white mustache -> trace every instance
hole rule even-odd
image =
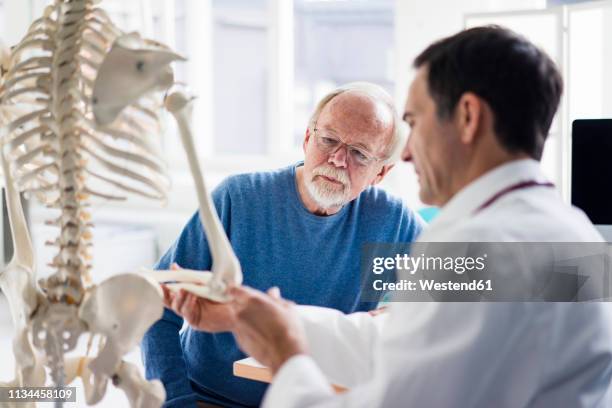
[[[312,170],[314,171],[312,172],[313,176],[313,180],[316,175],[332,178],[340,182],[347,188],[350,184],[350,180],[347,171],[342,169],[338,169],[333,167],[324,166],[320,166]]]

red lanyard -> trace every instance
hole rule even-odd
[[[550,182],[538,182],[534,180],[528,180],[507,187],[503,189],[495,194],[476,209],[473,213],[477,213],[485,209],[490,206],[499,199],[503,196],[513,191],[535,187],[539,186],[546,187],[554,187],[554,184]]]

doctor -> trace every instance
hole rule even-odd
[[[393,303],[384,321],[361,312],[347,316],[329,309],[295,306],[281,298],[277,290],[264,293],[244,287],[234,289],[236,317],[226,322],[243,350],[271,368],[275,377],[264,399],[265,407],[589,407],[610,406],[606,395],[612,375],[612,314],[606,303]],[[583,213],[563,203],[556,190],[544,179],[538,162],[562,92],[562,79],[553,62],[539,49],[511,31],[497,27],[481,27],[464,31],[431,45],[414,60],[417,74],[409,90],[404,116],[412,130],[402,158],[413,163],[419,176],[421,201],[442,207],[442,212],[420,238],[420,242],[505,241],[533,242],[552,241],[590,242],[602,239]],[[329,382],[349,386],[347,393],[334,394]],[[187,313],[196,300],[188,297],[183,312]],[[214,321],[214,313],[205,318]]]

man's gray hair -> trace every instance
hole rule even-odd
[[[399,115],[392,98],[387,91],[380,86],[369,82],[352,82],[341,86],[333,90],[321,99],[317,105],[315,110],[311,116],[309,123],[309,128],[312,133],[321,112],[330,100],[346,91],[354,91],[362,93],[373,99],[375,101],[379,101],[383,103],[391,110],[393,118],[393,133],[392,138],[387,148],[385,156],[384,164],[392,164],[400,159],[403,148],[407,140],[408,132],[407,126]]]

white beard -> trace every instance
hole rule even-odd
[[[349,201],[350,190],[350,181],[345,170],[341,170],[325,166],[321,166],[314,169],[312,179],[305,179],[306,187],[311,198],[315,201],[317,205],[324,209],[341,207]],[[341,182],[343,186],[342,188],[323,179],[315,181],[314,178],[318,175],[327,176],[335,179]]]

